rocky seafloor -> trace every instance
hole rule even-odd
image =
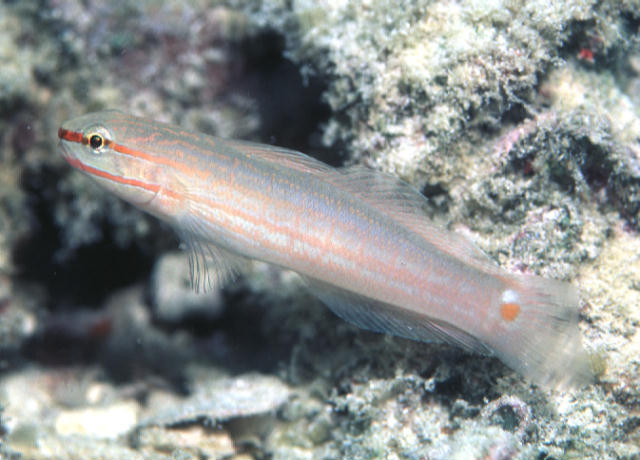
[[[640,1],[378,0],[338,1],[128,1],[20,0],[0,4],[0,458],[21,459],[591,459],[640,460]],[[297,149],[336,166],[359,163],[400,176],[427,196],[432,219],[472,240],[505,269],[570,281],[580,289],[580,327],[598,379],[587,387],[552,392],[532,384],[493,358],[469,354],[450,346],[420,343],[363,331],[340,320],[308,293],[299,277],[256,262],[232,282],[199,296],[190,289],[187,260],[170,228],[103,191],[66,164],[57,151],[57,128],[68,117],[110,107],[221,136],[254,140]]]

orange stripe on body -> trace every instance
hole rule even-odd
[[[222,197],[220,201],[214,201],[200,196],[192,196],[188,198],[212,210],[217,210],[228,216],[223,225],[232,232],[257,240],[261,246],[279,252],[286,251],[290,248],[275,245],[269,237],[261,238],[254,234],[247,234],[242,226],[233,223],[233,217],[238,218],[256,227],[263,228],[269,233],[276,235],[283,235],[291,241],[302,241],[320,252],[328,253],[335,259],[342,259],[362,268],[368,267],[370,272],[383,274],[382,270],[375,270],[374,267],[390,267],[385,261],[376,258],[364,251],[355,251],[346,245],[340,245],[338,239],[313,237],[299,232],[289,227],[272,223],[243,211],[239,207],[232,204],[235,200],[234,196]],[[394,264],[396,268],[394,272],[396,278],[400,280],[398,284],[406,286],[411,285],[419,289],[422,273],[414,273],[407,268],[403,268],[398,264]],[[265,203],[265,195],[245,188],[240,192],[242,196],[248,197],[250,202]],[[317,263],[318,259],[307,252],[296,257],[309,263]],[[286,200],[276,204],[276,206],[293,208]],[[449,286],[443,286],[442,293],[447,292]],[[301,212],[294,209],[294,214],[299,217]],[[394,259],[399,258],[398,254],[389,254]],[[251,200],[252,195],[258,199]],[[259,210],[261,206],[254,208]],[[273,198],[268,199],[273,202]]]
[[[147,190],[156,194],[162,187],[155,184],[151,184],[135,179],[130,179],[115,175],[106,172],[89,166],[74,158],[67,158],[67,160],[72,166],[96,176],[110,180],[119,183]]]

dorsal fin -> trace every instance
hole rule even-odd
[[[394,176],[377,171],[373,171],[362,166],[357,165],[339,170],[342,174],[330,180],[357,196],[372,207],[418,234],[441,251],[453,256],[475,266],[480,269],[491,271],[497,269],[497,264],[465,237],[436,225],[426,213],[425,209],[428,203],[427,199],[410,185]]]
[[[230,148],[240,150],[242,153],[251,157],[258,157],[262,160],[272,163],[284,168],[288,168],[320,177],[325,178],[329,173],[334,174],[336,169],[312,157],[300,152],[293,150],[275,146],[244,141],[235,141],[227,143]]]

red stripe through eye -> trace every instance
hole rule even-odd
[[[73,142],[85,144],[87,143],[86,138],[85,140],[82,134],[83,133],[68,130],[61,127],[58,131],[58,137],[63,140],[70,141],[68,142]]]

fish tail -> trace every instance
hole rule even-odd
[[[489,341],[494,352],[507,365],[545,387],[559,389],[584,385],[593,380],[593,373],[590,367],[590,361],[581,341],[581,334],[578,326],[579,318],[579,306],[577,293],[574,287],[567,283],[531,276],[510,276],[504,278],[505,283],[498,300],[498,318],[495,329],[491,330]]]

